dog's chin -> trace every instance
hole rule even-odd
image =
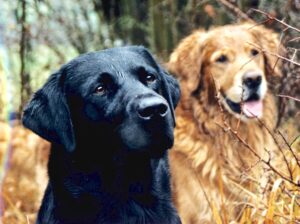
[[[240,119],[245,120],[256,118],[261,118],[263,115],[263,100],[261,97],[257,96],[257,97],[247,99],[247,100],[240,102],[235,102],[231,100],[227,97],[224,97],[223,102],[223,104],[228,111],[236,117]]]
[[[172,119],[166,119],[164,120],[156,121],[156,120],[144,122],[133,122],[132,120],[128,120],[122,123],[122,125],[116,129],[116,135],[120,142],[120,146],[125,150],[133,154],[139,155],[140,154],[148,155],[152,157],[158,157],[163,156],[165,152],[173,146],[174,140],[173,126],[171,123]]]
[[[136,134],[133,133],[129,136],[125,136],[122,138],[121,136],[122,142],[122,144],[128,152],[138,155],[139,154],[147,155],[154,158],[159,158],[163,156],[167,150],[171,148],[173,145],[174,141],[174,137],[172,132],[168,133],[147,133],[143,131],[139,131],[141,132],[136,132]]]

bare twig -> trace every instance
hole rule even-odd
[[[247,43],[257,48],[258,49],[262,52],[269,54],[273,56],[277,56],[276,57],[289,62],[294,64],[298,66],[300,66],[300,63],[294,61],[288,58],[282,56],[277,53],[270,52],[255,44],[249,42]]]
[[[284,186],[286,185],[282,185],[282,187],[281,187],[283,192],[287,194],[288,196],[288,197],[292,198],[293,196],[293,194],[289,192],[289,190]],[[298,200],[296,198],[295,202],[299,207],[300,205],[300,204]]]
[[[276,174],[283,179],[295,186],[300,187],[300,184],[295,182],[289,178],[284,175],[280,172],[271,164],[271,160],[270,159],[268,160],[262,159],[258,153],[243,139],[235,132],[231,129],[228,130],[241,142],[241,143],[253,153],[253,155],[259,159],[266,165]]]
[[[298,49],[294,48],[288,48],[294,50],[294,52],[291,58],[292,61],[294,61],[295,57],[296,59]]]
[[[296,37],[292,39],[287,41],[287,42],[291,42],[300,40],[300,37]]]
[[[300,30],[288,24],[281,20],[280,20],[273,16],[268,13],[265,12],[258,9],[251,8],[253,9],[250,9],[256,12],[260,13],[264,15],[270,20],[274,20],[278,22],[284,26],[285,27],[289,29],[291,29],[300,33]]]
[[[291,146],[286,139],[282,133],[278,130],[279,135],[280,135],[288,148],[288,149],[292,154],[294,158],[295,159],[298,166],[300,169],[300,164],[299,159],[296,155]]]
[[[270,19],[266,19],[266,20],[259,22],[255,22],[255,24],[249,28],[248,27],[249,30],[254,28],[255,27],[263,25],[268,22],[270,21]]]
[[[273,133],[267,126],[263,121],[258,118],[257,119],[259,122],[267,131],[273,139],[279,150],[282,155],[287,168],[289,173],[290,178],[293,182],[293,176],[292,172],[291,167],[290,167],[285,154],[284,153],[284,152],[277,139]],[[282,137],[284,138],[283,135]]]
[[[292,141],[290,145],[292,146],[300,137],[300,135],[298,136],[293,140]]]
[[[209,205],[210,208],[213,214],[213,207],[210,200],[209,199],[207,192],[206,192],[202,183],[200,179],[198,178],[194,178],[197,180],[200,187],[203,193],[206,200]]]
[[[285,98],[288,98],[294,100],[298,102],[300,102],[300,99],[290,96],[286,95],[278,94],[277,96]]]
[[[228,1],[226,0],[218,0],[216,1],[223,5],[231,11],[236,15],[241,18],[248,21],[254,22],[249,16],[236,6]]]

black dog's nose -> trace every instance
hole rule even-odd
[[[165,117],[167,113],[168,109],[168,107],[167,105],[162,99],[158,98],[145,98],[147,99],[142,99],[139,103],[137,107],[137,111],[140,117],[145,120],[148,120],[154,117]]]
[[[250,72],[246,73],[243,77],[243,85],[244,85],[250,89],[257,89],[261,83],[262,81],[262,75],[259,73],[253,72]]]

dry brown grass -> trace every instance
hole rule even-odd
[[[242,205],[241,218],[240,220],[236,220],[236,223],[263,223],[267,224],[272,223],[300,223],[300,139],[298,127],[294,122],[288,121],[275,132],[271,134],[275,140],[278,150],[281,150],[276,154],[281,156],[273,157],[271,156],[265,160],[263,158],[259,158],[259,163],[263,163],[265,166],[265,172],[266,176],[256,179],[250,176],[248,178],[252,179],[257,185],[257,189],[261,188],[261,191],[255,192],[251,192],[237,183],[236,184],[240,189],[242,194],[248,195],[250,202]],[[228,223],[226,220],[226,211],[221,210],[217,214],[214,210],[214,216],[216,223]],[[239,134],[230,127],[225,125],[226,131],[236,136],[237,140],[239,141],[247,147],[249,147],[246,141],[240,138]],[[236,205],[232,203],[232,207],[236,207]],[[219,192],[222,192],[221,187]]]
[[[18,125],[11,127],[5,123],[0,123],[0,157],[2,164],[1,174],[5,175],[2,180],[1,191],[1,195],[2,203],[1,207],[2,211],[2,215],[0,223],[15,224],[23,224],[34,223],[36,215],[45,186],[47,182],[46,167],[49,149],[49,144],[31,132]]]

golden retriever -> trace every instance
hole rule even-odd
[[[247,200],[247,195],[242,189],[253,190],[251,178],[255,180],[259,178],[263,171],[258,161],[259,157],[266,158],[266,149],[271,150],[275,147],[272,138],[262,123],[271,130],[275,128],[277,117],[277,109],[274,97],[268,87],[269,80],[280,75],[280,64],[274,55],[278,50],[279,43],[277,34],[266,28],[249,23],[244,23],[214,28],[209,31],[198,30],[182,40],[178,46],[171,55],[167,65],[170,71],[177,76],[181,84],[182,98],[177,113],[177,126],[175,132],[175,144],[169,155],[172,176],[174,200],[183,223],[212,223],[221,217],[223,221],[238,220],[241,211],[241,207]],[[245,144],[240,143],[245,140]]]

